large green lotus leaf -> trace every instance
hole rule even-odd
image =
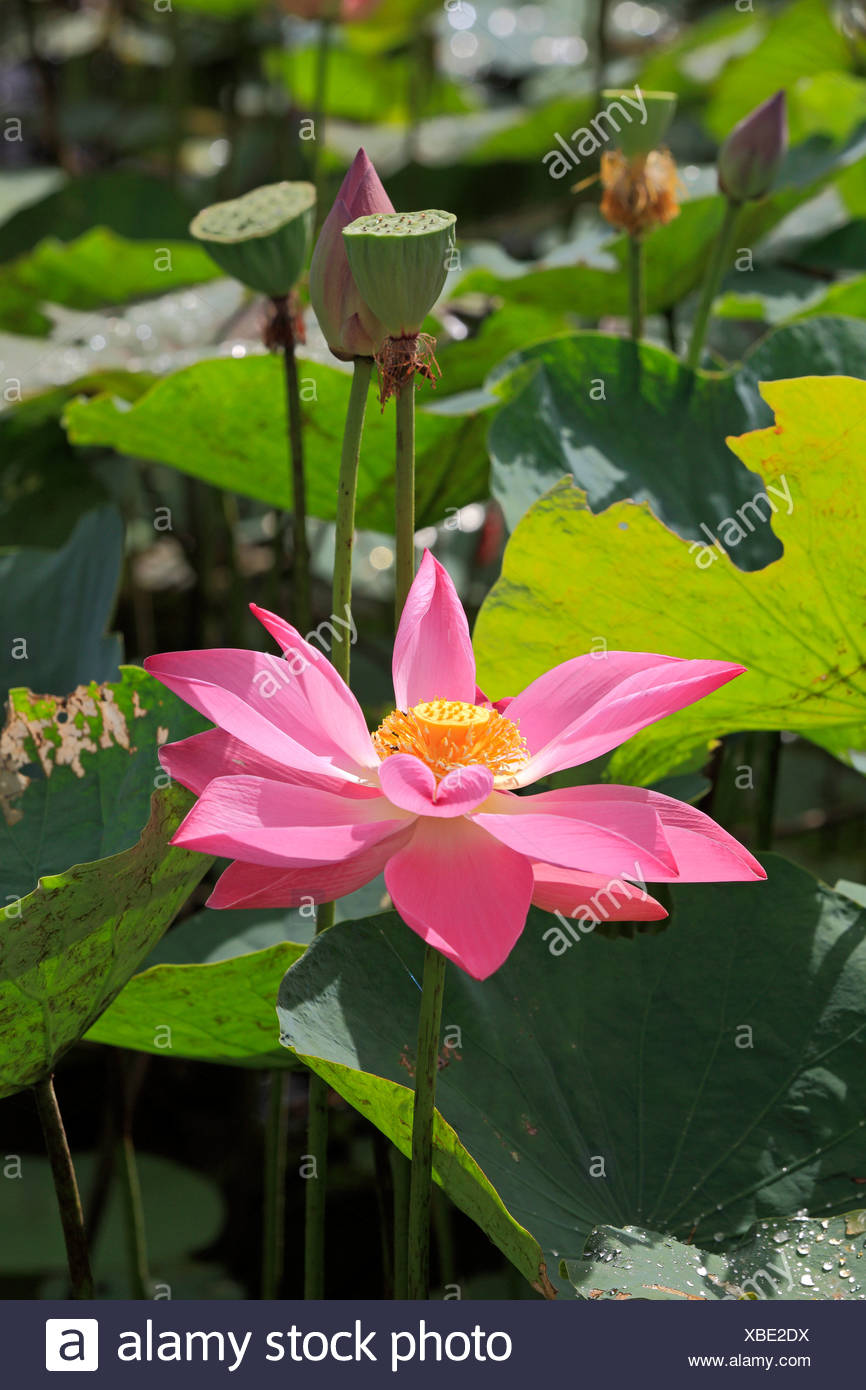
[[[157,1155],[138,1153],[136,1158],[142,1196],[149,1263],[155,1278],[162,1278],[169,1264],[216,1241],[225,1215],[218,1187],[201,1175]],[[22,1159],[22,1178],[8,1178],[0,1186],[0,1225],[4,1235],[0,1247],[0,1270],[7,1276],[66,1270],[66,1256],[48,1159],[29,1154]],[[126,1223],[122,1191],[116,1182],[111,1189],[93,1252],[94,1273],[100,1281],[108,1273],[122,1271],[128,1266]],[[97,1173],[98,1155],[75,1153],[74,1159],[80,1190],[86,1195]],[[128,1297],[127,1288],[117,1296]],[[58,1088],[63,1102],[62,1080]]]
[[[31,334],[49,334],[52,320],[39,309],[46,302],[84,311],[110,304],[121,304],[168,292],[179,287],[212,280],[224,274],[200,247],[191,242],[157,239],[151,242],[128,240],[103,227],[95,227],[67,244],[54,237],[45,238],[34,249],[0,270],[0,329]]]
[[[285,431],[281,366],[275,357],[257,357],[203,361],[161,380],[130,408],[119,408],[108,395],[71,404],[65,416],[70,438],[75,444],[111,446],[120,452],[167,464],[205,481],[281,508],[291,509],[292,497]],[[449,415],[418,404],[416,427],[417,522],[420,526],[441,520],[448,507],[458,507],[488,495],[488,465],[484,439],[485,420],[481,414]],[[346,372],[306,360],[299,363],[309,512],[326,520],[335,519],[340,448],[351,377]],[[358,487],[357,522],[364,528],[393,532],[394,414],[390,408],[381,415],[373,390],[368,405]]]
[[[609,314],[628,314],[628,237],[619,236],[603,247],[616,264],[609,270],[584,264],[530,267],[524,275],[504,277],[485,270],[471,270],[456,288],[458,293],[481,292],[506,299],[511,303],[529,304],[561,312],[566,310],[589,320]],[[645,238],[645,292],[648,312],[658,312],[677,304],[701,282],[724,215],[725,201],[719,194],[685,201],[677,218]],[[774,192],[764,201],[746,204],[737,226],[738,245],[751,248],[778,223],[866,153],[866,134],[860,127],[841,147],[829,137],[816,136],[791,151],[778,177]]]
[[[279,1046],[274,1011],[277,986],[284,973],[306,950],[303,944],[285,942],[210,964],[155,965],[132,978],[115,1001],[87,1033],[88,1040],[173,1058],[177,1057],[256,1068],[298,1068],[293,1054]]]
[[[159,941],[141,968],[88,1034],[88,1039],[160,1055],[251,1067],[299,1068],[293,1052],[279,1046],[275,1022],[276,989],[288,966],[298,959],[315,932],[315,915],[309,909],[242,909],[213,910],[205,908],[187,918]],[[379,879],[336,902],[337,921],[365,916],[381,909],[385,884]]]
[[[480,611],[474,638],[481,686],[494,700],[517,692],[547,669],[586,650],[599,650],[600,635],[609,649],[654,651],[681,657],[717,658],[741,664],[749,671],[708,698],[636,736],[647,743],[679,737],[686,742],[735,730],[786,729],[805,734],[841,757],[866,746],[866,676],[863,664],[862,610],[866,585],[862,488],[859,483],[866,443],[866,384],[846,377],[806,378],[763,385],[761,393],[775,414],[776,425],[729,440],[736,455],[775,491],[716,528],[719,545],[688,543],[660,525],[646,504],[616,503],[597,517],[587,510],[585,494],[566,479],[533,506],[516,529],[505,552],[502,575]],[[774,505],[773,526],[786,551],[782,559],[758,572],[742,573],[722,546],[767,523]]]
[[[824,318],[807,331],[787,329],[766,339],[732,375],[690,371],[667,350],[592,331],[563,336],[516,353],[502,365],[488,384],[507,400],[493,419],[488,435],[492,489],[512,529],[529,507],[566,473],[571,473],[595,513],[624,498],[648,502],[657,517],[687,540],[706,540],[701,523],[713,528],[763,488],[759,476],[744,469],[725,444],[725,437],[772,420],[758,392],[758,381],[804,374],[866,374],[866,326]],[[760,568],[781,556],[781,548],[769,525],[754,530],[732,553],[735,564],[746,570]]]
[[[80,685],[66,697],[34,694],[24,689],[11,690],[6,724],[0,736],[0,841],[4,847],[0,864],[0,900],[8,902],[31,891],[42,876],[59,874],[71,865],[104,859],[134,844],[148,816],[152,792],[166,786],[168,779],[156,760],[159,744],[183,738],[208,726],[201,717],[140,668],[124,667],[118,683]]]
[[[328,117],[362,123],[398,123],[411,117],[410,103],[418,88],[418,79],[406,54],[378,54],[357,52],[341,46],[334,46],[330,55],[328,81]],[[281,83],[297,107],[305,111],[314,111],[318,57],[318,45],[290,49],[280,48],[266,49],[262,56],[265,73],[271,81]],[[428,105],[438,115],[463,112],[470,107],[463,88],[437,74],[432,79]]]
[[[783,859],[767,856],[767,883],[674,885],[669,926],[661,935],[610,941],[593,932],[573,939],[556,919],[535,909],[506,965],[482,984],[448,965],[443,1017],[437,1105],[494,1187],[512,1215],[537,1238],[551,1261],[578,1258],[592,1226],[636,1224],[706,1244],[808,1205],[818,1217],[845,1210],[851,1205],[851,1178],[861,1173],[866,1122],[866,912]],[[399,1138],[410,1095],[424,944],[393,915],[335,927],[316,939],[282,982],[279,1011],[284,1034],[306,1061],[391,1138]]]
[[[799,79],[833,73],[851,67],[851,42],[843,36],[829,8],[820,0],[795,0],[775,13],[761,42],[749,52],[727,64],[716,83],[713,96],[704,115],[704,121],[714,136],[721,141],[737,121],[780,88],[794,88]]]
[[[672,90],[677,92],[681,108],[692,100],[705,100],[705,89],[731,58],[749,51],[760,42],[766,31],[766,23],[762,15],[732,9],[715,10],[676,30],[672,41],[654,48],[641,69],[639,85],[643,91]]]
[[[130,170],[115,170],[77,176],[37,201],[19,209],[0,228],[0,261],[4,262],[28,252],[45,237],[55,237],[69,242],[96,226],[110,229],[121,236],[165,245],[166,241],[187,239],[191,209],[166,180]]]
[[[112,370],[88,375],[73,382],[24,398],[0,413],[0,456],[4,460],[0,481],[0,547],[36,546],[51,549],[65,545],[76,523],[85,513],[105,505],[109,498],[104,483],[97,479],[81,455],[70,445],[59,421],[68,400],[78,395],[109,391],[121,399],[134,400],[153,382],[151,375]],[[94,666],[85,671],[86,677],[99,674]],[[64,688],[75,682],[66,681],[52,688]]]
[[[866,276],[860,276],[855,278],[834,284],[821,296],[797,312],[796,317],[801,320],[820,315],[838,314],[858,318],[866,318]]]
[[[81,1038],[115,997],[166,928],[210,864],[208,857],[168,846],[170,840],[191,803],[190,794],[173,785],[154,794],[149,821],[135,847],[96,862],[77,864],[63,872],[44,876],[35,890],[15,903],[8,902],[0,916],[0,1098],[33,1084],[53,1069],[64,1052]]]
[[[574,317],[562,309],[538,307],[530,304],[511,304],[506,302],[484,318],[476,334],[469,338],[448,343],[437,354],[443,375],[437,389],[437,398],[442,398],[481,388],[488,376],[508,354],[519,352],[534,343],[545,341],[555,334],[567,331],[572,325]]]
[[[782,1220],[762,1222],[745,1240],[723,1254],[707,1252],[658,1233],[629,1226],[621,1230],[604,1225],[593,1232],[579,1261],[566,1261],[563,1272],[579,1297],[592,1299],[707,1300],[751,1298],[802,1301],[863,1299],[866,1295],[866,1272],[862,1268],[866,1247],[866,1212],[857,1211],[841,1216],[819,1220],[801,1215]]]
[[[114,678],[122,653],[121,638],[104,633],[114,605],[123,555],[123,525],[119,513],[111,506],[86,513],[78,522],[65,545],[58,550],[28,549],[0,551],[0,590],[5,614],[3,640],[0,650],[0,699],[11,686],[26,683],[34,690],[67,690],[84,680]]]

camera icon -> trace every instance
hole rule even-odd
[[[45,1330],[45,1363],[47,1371],[96,1371],[98,1367],[98,1319],[46,1319]]]

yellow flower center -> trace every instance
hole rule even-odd
[[[381,760],[397,753],[414,755],[423,761],[439,780],[456,768],[479,764],[489,769],[496,779],[508,779],[528,761],[529,752],[516,724],[496,711],[464,702],[436,699],[416,705],[407,711],[396,710],[389,714],[373,735],[373,743]]]

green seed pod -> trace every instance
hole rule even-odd
[[[312,238],[315,212],[315,188],[308,182],[283,182],[259,187],[238,198],[208,206],[197,214],[190,226],[191,235],[202,242],[215,262],[230,275],[251,289],[271,297],[286,296],[299,278],[306,263]]]
[[[629,158],[645,155],[661,147],[668,128],[675,112],[677,100],[676,94],[668,92],[643,92],[637,85],[632,89],[602,91],[603,108],[592,124],[597,129],[606,116],[611,127],[619,127],[618,133],[607,132],[609,140]]]
[[[372,214],[358,218],[342,230],[351,271],[361,296],[392,338],[413,336],[419,334],[424,319],[439,297],[450,267],[454,246],[456,217],[438,209],[410,213]]]

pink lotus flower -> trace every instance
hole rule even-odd
[[[585,917],[611,885],[600,917],[629,920],[662,918],[665,909],[626,878],[654,881],[752,880],[766,877],[753,856],[702,812],[657,792],[615,785],[584,786],[525,796],[519,790],[557,771],[581,764],[614,748],[638,730],[697,700],[744,671],[730,663],[624,652],[579,656],[543,674],[515,698],[492,705],[478,689],[467,620],[448,574],[428,551],[411,588],[392,653],[396,708],[371,737],[358,702],[325,657],[284,620],[253,605],[253,609],[286,658],[242,650],[166,653],[147,660],[147,670],[218,726],[160,751],[164,768],[199,797],[172,843],[233,859],[208,900],[211,907],[287,906],[335,899],[358,889],[382,871],[396,910],[420,936],[476,978],[484,979],[504,962],[522,931],[531,902],[550,912]]]
[[[319,234],[310,265],[309,287],[311,300],[317,319],[332,353],[343,361],[358,356],[374,356],[386,336],[384,327],[362,298],[351,272],[342,234],[343,228],[360,216],[377,213],[394,213],[394,208],[366,152],[361,148],[357,153]]]

